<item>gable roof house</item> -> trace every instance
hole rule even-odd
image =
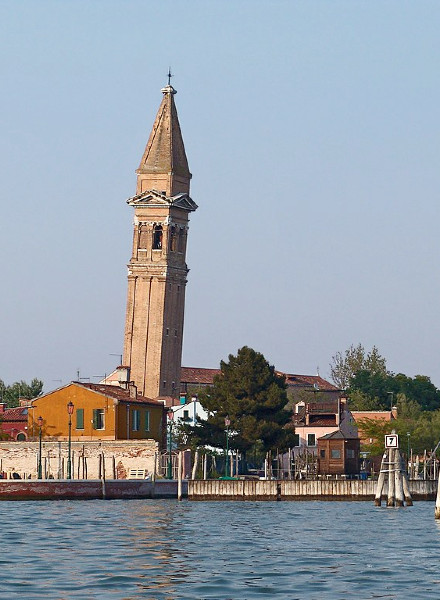
[[[26,399],[19,399],[20,406],[12,408],[6,408],[6,403],[0,403],[0,434],[7,439],[18,441],[26,441],[28,438],[28,408],[30,401]]]
[[[347,399],[343,397],[337,398],[324,401],[319,401],[301,402],[296,404],[293,419],[295,426],[295,431],[299,439],[298,447],[301,449],[307,448],[310,453],[317,454],[318,440],[327,435],[338,431],[348,438],[358,438],[357,428],[354,420],[347,406]]]
[[[120,386],[76,382],[71,383],[37,398],[32,401],[28,417],[28,430],[39,432],[38,417],[43,418],[42,433],[44,439],[67,440],[69,433],[69,421],[68,404],[73,403],[71,418],[71,441],[108,440],[130,440],[153,439],[163,444],[166,417],[164,404],[160,401],[147,398],[137,393],[137,388],[133,385],[127,386],[127,390]]]

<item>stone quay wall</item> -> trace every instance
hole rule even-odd
[[[154,462],[159,450],[158,443],[154,440],[123,440],[119,441],[100,441],[72,442],[71,446],[72,468],[72,479],[98,479],[104,476],[108,479],[127,479],[130,469],[145,469],[152,475],[154,468]],[[38,473],[39,441],[34,442],[0,442],[0,471],[6,474],[7,479],[12,478],[15,471],[22,479],[37,479]],[[68,442],[46,441],[42,440],[42,474],[44,479],[62,479],[67,477],[68,449]]]
[[[193,500],[294,500],[374,500],[377,481],[373,480],[281,480],[277,481],[261,480],[243,480],[239,481],[217,480],[195,480],[188,482],[188,499]],[[411,494],[414,500],[431,500],[435,499],[437,488],[437,481],[427,480],[413,480],[409,482]],[[385,485],[383,498],[386,497],[387,489]]]

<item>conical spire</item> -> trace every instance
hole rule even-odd
[[[163,97],[152,130],[137,172],[138,176],[137,194],[153,189],[165,192],[168,197],[180,193],[189,193],[189,183],[191,178],[176,108],[174,101],[175,89],[169,84],[162,89]]]

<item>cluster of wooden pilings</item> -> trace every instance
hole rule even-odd
[[[409,489],[408,478],[403,459],[398,448],[390,448],[385,451],[382,459],[375,497],[375,506],[381,506],[382,494],[385,488],[387,482],[387,500],[386,505],[390,507],[401,507],[405,505],[412,507],[413,503]]]

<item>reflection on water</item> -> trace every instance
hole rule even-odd
[[[374,508],[371,503],[327,502],[241,503],[199,503],[139,500],[134,501],[42,502],[2,502],[0,557],[2,584],[0,598],[75,600],[91,599],[122,600],[150,599],[155,600],[252,600],[256,598],[303,599],[421,599],[438,598],[440,594],[437,558],[440,542],[440,527],[433,519],[434,504],[420,502],[407,509]]]

